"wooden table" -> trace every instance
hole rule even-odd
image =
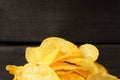
[[[119,1],[115,0],[101,0],[97,1],[93,0],[58,0],[60,1],[52,0],[38,0],[40,1],[34,0],[1,0],[0,3],[0,80],[11,80],[12,78],[5,69],[5,66],[8,64],[22,65],[26,63],[26,61],[24,57],[25,49],[28,46],[34,46],[39,45],[41,41],[47,37],[52,36],[56,36],[61,37],[73,42],[78,45],[84,44],[85,43],[89,43],[93,44],[97,46],[100,52],[100,55],[98,61],[102,64],[107,67],[110,73],[119,77],[120,77],[120,36],[119,38],[120,32],[120,5]]]

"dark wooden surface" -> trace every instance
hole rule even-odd
[[[93,42],[98,43],[98,42],[102,43],[103,42],[107,43],[114,42],[120,42],[120,39],[118,35],[120,34],[120,8],[120,4],[119,0],[92,0],[33,0],[0,0],[0,41],[4,42],[7,41],[11,41],[22,42],[20,41],[27,42],[32,42],[36,41],[38,42],[45,38],[49,36],[56,36],[63,37],[72,41],[77,42]]]
[[[29,46],[39,45],[42,40],[47,37],[52,36],[56,36],[64,38],[73,42],[79,45],[83,43],[90,43],[94,44],[99,48],[100,52],[100,56],[98,61],[107,67],[111,74],[115,75],[119,77],[120,77],[120,69],[119,71],[120,65],[119,59],[120,57],[120,36],[119,38],[120,30],[120,1],[118,0],[33,0],[0,0],[0,80],[10,80],[13,78],[5,70],[5,66],[8,64],[22,65],[26,62],[24,58],[24,52],[26,47]]]

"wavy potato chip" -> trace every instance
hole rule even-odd
[[[19,66],[11,65],[7,65],[6,68],[6,70],[8,70],[10,74],[16,74],[16,72],[20,71],[23,67],[24,66]]]
[[[76,73],[69,71],[58,71],[56,72],[60,79],[61,80],[85,80],[85,78],[84,78],[80,75]]]
[[[59,51],[58,49],[54,49],[48,48],[50,47],[43,49],[42,47],[42,49],[39,47],[28,47],[26,50],[26,56],[25,54],[26,59],[29,63],[40,64],[50,65],[56,57]]]
[[[99,71],[103,72],[108,73],[108,71],[104,66],[97,62],[94,62]]]
[[[94,45],[90,44],[83,44],[85,45],[81,45],[79,48],[84,58],[85,58],[94,62],[95,61],[96,61],[99,55],[99,51],[98,50]]]
[[[73,70],[79,68],[78,66],[68,63],[61,61],[59,61],[55,63],[49,66],[55,71],[60,70]]]
[[[98,71],[98,70],[94,63],[93,62],[86,59],[80,58],[72,58],[74,59],[69,59],[63,60],[67,62],[73,63],[80,67],[80,70],[86,70],[84,71],[88,70],[92,73],[97,73]]]
[[[86,78],[90,75],[94,73],[97,73],[98,72],[98,68],[96,66],[93,62],[88,60],[89,59],[77,58],[67,58],[63,59],[63,60],[72,64],[74,64],[78,66],[79,67],[75,69],[72,71],[76,72],[76,73],[81,75],[85,78]]]
[[[67,62],[60,61],[58,62],[57,62],[51,65],[51,68],[55,71],[61,75],[62,74],[66,75],[68,71],[69,72],[73,72],[77,74],[78,74],[84,78],[86,78],[92,73],[88,70],[83,70],[80,68],[82,67],[75,64]]]
[[[106,73],[98,72],[100,73],[95,73],[91,75],[86,79],[89,80],[120,80],[120,79],[119,79],[116,77],[112,75]]]
[[[44,40],[43,41],[40,46],[40,48],[52,46],[55,48],[59,49],[59,51],[58,55],[57,55],[55,60],[53,61],[55,62],[63,58],[74,55],[79,54],[76,56],[80,55],[78,56],[81,57],[81,53],[77,46],[69,41],[66,40],[61,38],[53,37],[49,37],[51,38],[48,38]]]
[[[10,74],[11,72],[14,76],[14,79],[12,80],[61,80],[59,78],[53,70],[49,67],[45,65],[37,65],[28,63],[28,64],[25,65],[21,67],[20,65],[20,67],[18,66],[9,65],[5,68],[10,71]]]
[[[60,72],[63,73],[64,70],[64,73],[68,74],[67,73],[69,71],[69,72],[74,72],[85,78],[87,78],[91,74],[91,71],[90,70],[83,70],[83,69],[81,69],[81,66],[79,66],[73,63],[70,63],[70,62],[63,62],[63,61],[60,61],[53,64],[50,66],[55,71],[59,72],[60,75]],[[62,71],[62,72],[61,71]]]
[[[79,69],[75,69],[74,72],[80,75],[86,79],[88,78],[88,75],[89,77],[92,73],[88,70],[82,70],[78,68]]]

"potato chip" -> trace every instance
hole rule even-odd
[[[94,62],[99,71],[103,72],[108,73],[108,71],[104,66],[97,62]]]
[[[88,76],[92,74],[89,70],[82,70],[78,68],[79,69],[75,69],[74,72],[80,75],[86,79],[87,77],[88,79]]]
[[[40,46],[40,48],[52,46],[55,48],[59,49],[59,54],[57,55],[55,60],[53,61],[55,62],[65,57],[70,56],[77,54],[81,57],[81,53],[77,46],[74,44],[64,39],[56,37],[51,37],[49,38],[48,38],[44,40],[43,41]]]
[[[85,80],[85,78],[84,78],[80,75],[76,73],[69,71],[58,71],[56,72],[60,79],[61,80]]]
[[[74,72],[84,77],[85,78],[86,78],[91,74],[90,70],[85,70],[81,69],[81,66],[79,66],[73,63],[65,62],[61,61],[59,61],[55,63],[50,66],[54,71],[63,71],[64,69],[65,72],[63,73],[67,73],[69,71]],[[62,73],[63,72],[61,72],[61,73]]]
[[[55,72],[59,75],[63,75],[68,74],[74,72],[71,70],[58,70]]]
[[[92,73],[94,73],[98,72],[98,70],[94,63],[86,59],[78,58],[68,59],[68,58],[65,60],[64,61],[68,62],[73,63],[80,67],[80,70],[88,70]]]
[[[86,79],[88,80],[120,80],[120,79],[119,79],[116,77],[106,73],[98,72],[100,73],[95,73],[91,75]]]
[[[86,78],[90,75],[94,73],[97,73],[98,71],[98,69],[93,62],[86,59],[80,58],[72,58],[74,59],[70,58],[71,59],[68,58],[63,60],[65,60],[65,61],[76,64],[76,65],[80,67],[75,69],[72,71],[76,72],[76,73],[81,75],[85,78]]]
[[[50,65],[56,57],[56,55],[57,55],[59,50],[57,49],[52,49],[48,47],[46,48],[42,48],[42,49],[39,47],[28,47],[26,50],[26,56],[25,54],[26,59],[29,63],[40,64]]]
[[[14,79],[12,80],[120,80],[116,77],[109,74],[107,70],[104,66],[97,62],[95,61],[98,59],[99,53],[98,49],[93,45],[91,44],[86,44],[82,45],[78,48],[76,45],[71,42],[61,38],[55,37],[49,37],[42,41],[41,45],[37,47],[30,47],[26,48],[26,50],[25,57],[28,63],[27,63],[23,66],[18,66],[10,65],[6,66],[6,70],[10,72],[9,73],[14,75]]]
[[[79,67],[73,64],[71,64],[61,61],[59,61],[49,66],[55,71],[60,70],[73,70],[79,68]]]
[[[85,45],[81,45],[79,48],[84,58],[85,58],[94,62],[95,61],[96,61],[99,55],[99,51],[98,50],[94,45],[90,44],[83,44]]]
[[[18,66],[20,67],[13,65],[7,65],[6,68],[6,70],[8,70],[10,74],[16,74],[16,71],[20,70],[24,67],[22,66]]]
[[[21,68],[20,68],[16,66],[17,67],[10,65],[5,68],[9,71],[10,71],[14,72],[13,71],[15,72],[11,74],[14,74],[14,79],[12,80],[61,80],[59,78],[53,70],[49,67],[45,65],[37,65],[28,63],[28,64],[25,65]]]

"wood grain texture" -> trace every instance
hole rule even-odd
[[[120,42],[120,38],[118,36],[120,33],[120,14],[119,10],[120,8],[120,2],[117,0],[98,0],[100,1],[92,0],[58,0],[60,1],[52,0],[25,0],[0,0],[0,41],[3,42],[15,41],[16,42],[39,42],[43,40],[45,38],[49,36],[57,36],[62,37],[75,42],[87,42],[100,43],[104,42],[105,43]]]
[[[111,74],[115,75],[119,77],[120,77],[120,69],[119,71],[120,66],[119,62],[120,52],[120,36],[119,38],[120,30],[120,1],[118,0],[58,0],[6,0],[0,0],[0,71],[0,80],[11,80],[12,76],[8,74],[9,73],[5,71],[5,67],[8,63],[9,64],[21,65],[27,62],[24,58],[25,48],[30,45],[38,45],[41,41],[47,37],[52,36],[58,36],[79,44],[84,43],[93,43],[97,45],[100,50],[100,56],[98,60],[101,63],[107,67]]]
[[[25,48],[28,46],[0,46],[0,71],[1,69],[0,73],[1,77],[0,75],[0,80],[12,80],[13,76],[8,73],[5,69],[5,66],[9,64],[20,65],[24,65],[26,62],[24,55],[25,55]],[[107,68],[110,73],[119,77],[120,79],[120,72],[119,67],[120,69],[120,62],[119,64],[120,58],[119,59],[120,55],[120,45],[96,45],[98,48],[100,52],[100,56],[99,57],[98,62],[102,64]]]

